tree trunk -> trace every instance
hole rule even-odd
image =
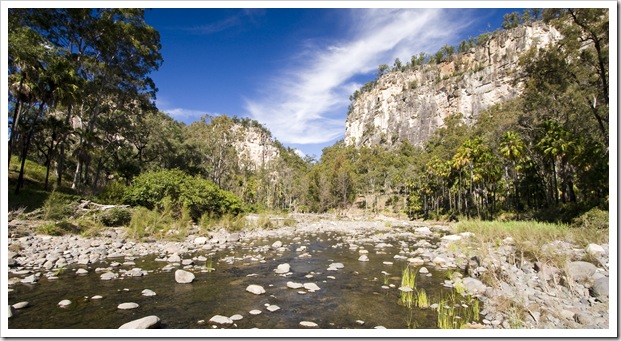
[[[60,148],[58,164],[57,171],[58,175],[57,180],[57,186],[60,187],[62,183],[62,179],[64,170],[65,146],[65,142],[67,135],[63,135],[62,139],[60,142]],[[69,103],[67,109],[67,114],[65,118],[65,125],[69,127],[70,116],[71,118],[72,105],[73,104]]]

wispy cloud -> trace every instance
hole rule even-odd
[[[186,27],[180,28],[186,31],[196,34],[201,34],[206,35],[224,31],[231,28],[245,25],[247,23],[257,24],[257,18],[264,15],[264,10],[260,9],[244,9],[237,13],[218,21],[203,25]]]
[[[409,60],[410,56],[421,51],[435,51],[441,46],[447,43],[464,22],[464,16],[456,18],[455,13],[440,9],[355,9],[348,12],[350,24],[346,38],[325,46],[318,46],[314,43],[303,42],[304,50],[299,53],[304,56],[293,66],[279,71],[263,90],[259,97],[245,100],[245,108],[253,118],[266,125],[279,140],[286,143],[307,144],[325,143],[336,139],[344,134],[344,123],[350,94],[361,85],[351,80],[354,76],[368,73],[376,69],[379,64],[390,63],[398,56],[403,62]]]

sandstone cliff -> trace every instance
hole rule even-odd
[[[415,145],[422,145],[436,129],[443,125],[444,118],[451,114],[460,112],[464,115],[466,123],[470,123],[482,111],[494,104],[512,99],[519,95],[522,90],[521,75],[518,64],[519,57],[533,47],[544,47],[560,38],[559,32],[541,22],[536,22],[509,30],[494,33],[491,39],[483,46],[471,48],[468,52],[452,56],[439,64],[418,66],[403,72],[391,72],[380,77],[371,91],[365,92],[357,97],[347,118],[346,124],[345,143],[356,147],[380,144],[389,146],[400,141],[408,140]]]

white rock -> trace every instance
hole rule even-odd
[[[106,272],[102,274],[101,273],[100,278],[102,280],[110,280],[118,278],[118,274],[111,272]]]
[[[441,237],[441,240],[446,241],[456,241],[462,239],[462,236],[458,235],[448,235]]]
[[[236,321],[244,319],[243,318],[243,316],[239,314],[236,314],[232,316],[229,318],[233,321]]]
[[[427,227],[420,227],[415,229],[415,232],[421,234],[427,234],[431,233],[430,229]]]
[[[424,264],[424,260],[422,258],[418,257],[413,257],[415,258],[408,258],[407,261],[412,264],[415,265],[420,265]]]
[[[194,244],[199,245],[203,245],[207,242],[207,238],[205,237],[198,237],[194,239]]]
[[[143,291],[141,292],[143,296],[147,296],[148,297],[152,296],[156,296],[156,293],[153,291],[149,289],[143,289],[145,290],[141,290]]]
[[[276,305],[270,305],[266,307],[267,310],[271,312],[272,312],[276,311],[280,309],[280,307]]]
[[[299,323],[301,324],[300,325],[304,327],[315,328],[319,326],[316,323],[308,321],[303,321]]]
[[[361,254],[368,254],[369,252],[368,250],[362,249],[358,251],[360,255]]]
[[[344,265],[341,263],[333,263],[328,266],[330,267],[334,267],[332,268],[340,269],[344,268]]]
[[[245,290],[249,292],[258,295],[263,294],[266,292],[264,288],[262,286],[258,285],[249,285]]]
[[[73,303],[69,300],[66,299],[61,301],[58,304],[58,306],[63,307],[65,307]]]
[[[383,264],[386,265],[393,265],[393,262],[388,261],[384,261]]]
[[[283,243],[281,241],[277,241],[273,243],[271,247],[274,249],[278,249],[278,248],[282,247]]]
[[[211,322],[219,324],[232,324],[233,322],[234,321],[230,318],[225,316],[220,315],[216,315],[211,318],[210,318],[209,322]]]
[[[95,295],[90,298],[93,300],[98,300],[103,298],[103,296],[99,295]]]
[[[368,262],[369,260],[368,256],[367,256],[365,254],[361,255],[358,259],[358,261],[363,262]]]
[[[424,274],[430,273],[429,272],[429,271],[426,267],[422,267],[419,269],[419,273]]]
[[[76,273],[76,274],[81,275],[88,274],[88,270],[81,268],[77,270]]]
[[[403,286],[398,288],[400,291],[407,292],[413,292],[413,289],[411,287],[407,286]]]
[[[15,309],[21,309],[25,308],[29,306],[29,302],[27,301],[24,301],[13,304],[12,307]]]
[[[153,315],[145,317],[126,323],[119,327],[119,329],[148,329],[157,327],[159,325],[160,321],[159,317],[155,316],[156,315]]]
[[[606,253],[605,249],[601,246],[597,244],[589,244],[586,248],[586,252],[591,255],[603,255]]]
[[[172,255],[166,260],[170,263],[180,263],[181,261],[181,257],[177,254],[176,253]]]
[[[447,260],[441,257],[437,256],[432,260],[432,264],[433,263],[438,266],[441,266],[447,263]]]
[[[253,309],[255,310],[251,310],[249,313],[252,315],[258,315],[262,313],[262,311],[257,309]]]
[[[195,275],[193,273],[183,270],[176,270],[175,273],[175,280],[177,283],[184,284],[190,283],[195,279]]]
[[[306,290],[312,291],[316,291],[321,289],[314,283],[304,283],[303,286]]]
[[[287,281],[287,287],[293,289],[298,289],[303,287],[303,284],[301,283],[297,283],[289,281],[288,283]]]
[[[387,329],[385,327],[380,325],[381,326],[377,326],[373,328],[375,329]]]
[[[286,263],[278,265],[277,269],[273,270],[278,274],[284,274],[289,272],[290,270],[290,265]]]
[[[136,303],[132,302],[128,302],[126,303],[122,303],[117,306],[117,309],[126,310],[135,309],[139,307],[140,306]]]
[[[7,318],[11,318],[12,317],[14,312],[14,308],[10,305],[8,305]]]

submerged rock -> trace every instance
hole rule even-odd
[[[119,329],[147,329],[156,328],[160,323],[160,318],[154,315],[150,315],[124,324],[119,327]]]

